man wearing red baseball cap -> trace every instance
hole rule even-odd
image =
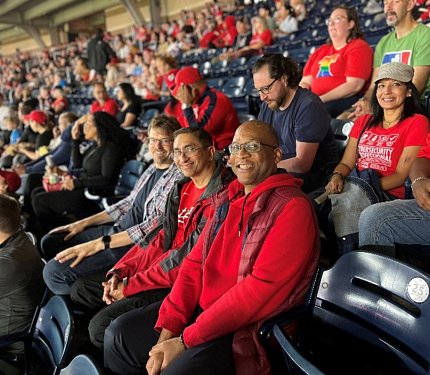
[[[213,88],[209,88],[206,82],[201,76],[198,70],[193,67],[184,67],[176,73],[172,94],[180,103],[181,109],[180,115],[178,116],[179,108],[167,108],[166,114],[176,116],[182,127],[198,127],[203,128],[212,136],[216,150],[222,150],[231,143],[235,130],[239,125],[239,121],[236,110],[229,99],[221,92]]]
[[[45,112],[38,110],[33,110],[31,113],[25,116],[25,119],[29,121],[30,126],[33,132],[37,134],[37,135],[34,147],[23,144],[18,144],[18,153],[23,155],[30,160],[35,160],[45,155],[49,152],[48,147],[49,143],[53,137],[52,131],[48,123],[48,118]]]
[[[21,180],[17,173],[10,171],[0,170],[0,194],[8,194],[13,193],[17,190],[18,190],[21,184]]]

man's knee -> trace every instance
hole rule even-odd
[[[45,282],[48,287],[54,294],[61,295],[70,295],[70,285],[74,284],[71,280],[77,278],[75,274],[72,269],[64,264],[60,263],[55,260],[50,260],[45,266],[43,270],[43,277]]]
[[[103,309],[98,313],[90,320],[88,328],[89,335],[90,339],[94,346],[100,350],[103,350],[103,347],[105,332],[107,328],[111,322],[111,319],[105,313],[105,309]]]

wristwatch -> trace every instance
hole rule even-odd
[[[110,247],[111,237],[110,235],[106,235],[102,237],[102,240],[104,244],[104,248],[105,250],[109,248]]]

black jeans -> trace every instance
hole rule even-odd
[[[154,329],[161,301],[144,308],[134,310],[125,314],[113,321],[106,331],[105,336],[104,358],[105,366],[117,374],[141,374],[144,370],[149,357],[148,353],[158,340],[159,335]],[[233,335],[227,335],[213,341],[186,350],[163,371],[163,375],[220,375],[235,375],[235,370],[232,349],[232,341]]]
[[[135,309],[145,307],[157,302],[162,301],[171,290],[166,288],[145,291],[128,297],[108,305],[102,300],[103,292],[103,288],[102,283],[105,279],[106,272],[99,272],[92,275],[78,279],[71,287],[70,298],[77,304],[85,309],[89,314],[94,315],[89,324],[88,329],[91,341],[98,349],[103,350],[104,338],[105,330],[113,320],[126,313]]]

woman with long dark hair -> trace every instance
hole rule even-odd
[[[132,85],[128,83],[121,83],[118,85],[117,98],[122,104],[119,112],[117,113],[116,118],[119,123],[121,127],[125,128],[134,127],[138,125],[138,118],[141,112],[141,105],[142,101],[140,97],[136,95],[134,89]]]
[[[53,227],[67,221],[63,214],[73,215],[77,217],[91,213],[96,209],[95,205],[86,199],[84,192],[85,188],[105,188],[116,184],[120,169],[126,159],[130,157],[129,152],[130,148],[130,139],[126,131],[118,126],[118,122],[111,116],[104,112],[96,112],[87,116],[85,123],[82,128],[79,124],[75,124],[72,129],[72,160],[73,168],[69,175],[61,177],[63,181],[61,186],[62,190],[47,192],[40,188],[36,189],[32,195],[32,204],[34,216],[30,222],[37,223],[35,230],[38,234],[43,234]],[[62,174],[58,167],[55,172]]]
[[[342,199],[355,207],[358,198],[347,197],[351,192],[347,177],[351,175],[362,179],[365,172],[372,189],[371,194],[378,197],[378,201],[401,199],[405,197],[405,189],[404,184],[408,176],[410,168],[426,138],[429,131],[429,121],[421,112],[418,93],[412,81],[414,71],[412,67],[398,62],[393,62],[381,66],[376,77],[372,98],[373,113],[359,117],[354,124],[350,133],[348,143],[341,161],[335,168],[325,189],[331,199],[332,204],[340,199],[333,196],[343,192]],[[343,221],[356,222],[358,231],[358,218],[360,213],[365,207],[353,211],[348,209]],[[335,225],[336,233],[339,238],[341,232]],[[354,231],[348,230],[354,235]]]

